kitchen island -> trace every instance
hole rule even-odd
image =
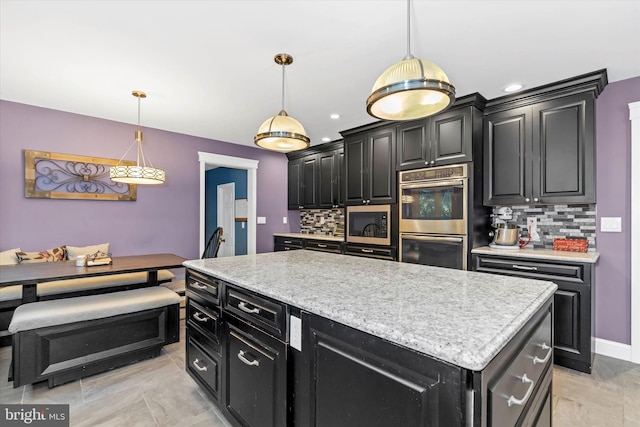
[[[549,282],[304,251],[294,251],[184,262],[187,269],[187,371],[217,400],[222,411],[234,425],[277,426],[291,425],[338,426],[514,425],[519,424],[542,425],[550,420],[552,298],[557,285]]]

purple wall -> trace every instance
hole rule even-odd
[[[640,76],[609,84],[597,100],[597,227],[599,231],[600,217],[622,217],[622,233],[602,233],[598,231],[596,235],[596,244],[600,257],[596,267],[596,337],[625,344],[631,343],[631,258],[631,235],[630,231],[631,209],[631,129],[628,104],[640,100]]]
[[[135,125],[127,124],[0,100],[0,251],[18,247],[25,251],[39,251],[61,245],[81,246],[109,242],[113,256],[152,253],[173,253],[189,259],[199,258],[199,170],[198,151],[258,160],[257,187],[257,216],[267,216],[267,225],[257,225],[257,252],[273,251],[273,232],[289,232],[289,225],[282,225],[282,217],[287,215],[287,159],[285,155],[256,148],[195,137],[153,129],[144,128],[145,149],[154,164],[166,170],[167,183],[157,186],[138,186],[138,200],[133,202],[38,199],[24,198],[24,149],[119,159],[132,143]],[[130,152],[126,158],[133,159],[134,155]]]

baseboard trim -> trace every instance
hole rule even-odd
[[[595,353],[610,357],[611,357],[628,361],[631,361],[631,345],[616,342],[598,338],[595,338]]]

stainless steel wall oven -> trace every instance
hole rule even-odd
[[[469,201],[474,197],[469,187],[469,169],[471,164],[454,165],[400,172],[399,189],[399,203],[400,261],[405,262],[467,270],[468,265],[469,251]]]

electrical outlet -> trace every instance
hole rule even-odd
[[[283,224],[287,224],[288,220],[289,219],[285,216],[283,216]]]
[[[527,226],[530,231],[531,239],[531,241],[540,241],[540,237],[538,233],[537,224],[537,217],[528,217],[527,220]]]
[[[261,216],[257,217],[257,224],[266,224],[266,217],[259,217]]]

